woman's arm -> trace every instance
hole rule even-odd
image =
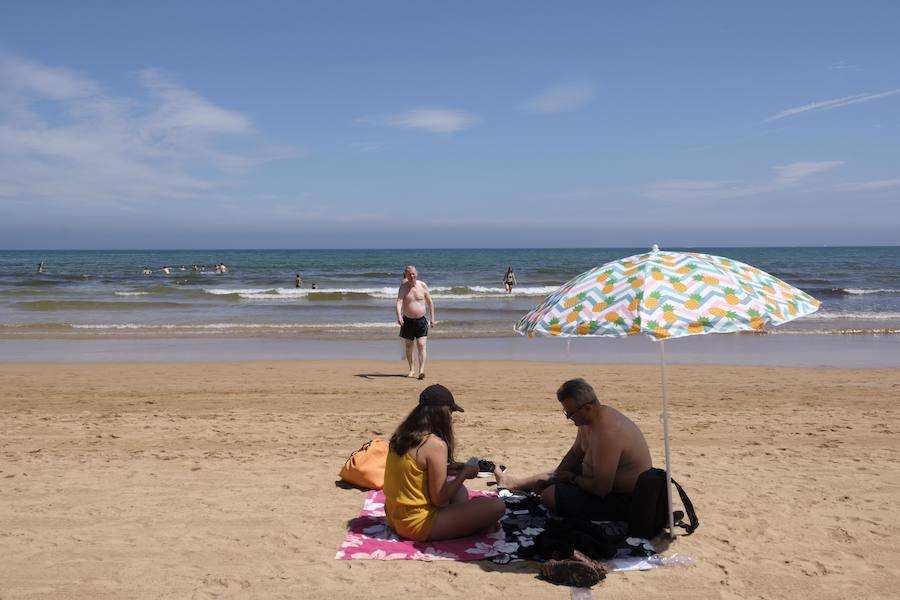
[[[436,506],[441,507],[447,506],[459,490],[465,479],[474,478],[477,474],[478,469],[477,465],[471,466],[462,466],[454,480],[447,481],[448,462],[447,457],[447,446],[445,442],[436,436],[431,436],[423,445],[420,450],[420,456],[424,457],[427,466],[429,495],[432,503]]]

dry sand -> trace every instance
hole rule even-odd
[[[427,382],[444,382],[468,411],[456,420],[459,456],[474,454],[510,465],[514,473],[553,468],[575,434],[562,416],[552,393],[563,379],[582,375],[595,384],[603,399],[632,417],[645,432],[658,465],[662,464],[658,369],[650,366],[614,367],[517,362],[435,362],[426,383],[384,375],[403,372],[401,362],[306,361],[214,364],[164,364],[0,365],[0,598],[413,598],[462,596],[484,598],[569,598],[569,590],[537,581],[533,563],[498,566],[489,563],[333,560],[347,521],[358,513],[364,493],[334,485],[343,458],[367,439],[388,436]],[[597,598],[888,598],[897,596],[900,480],[899,370],[861,370],[678,366],[669,368],[674,476],[688,488],[702,522],[694,536],[677,539],[668,551],[691,555],[696,566],[612,575],[593,590]]]

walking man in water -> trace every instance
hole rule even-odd
[[[396,307],[398,323],[401,327],[399,335],[404,339],[406,356],[409,366],[408,378],[417,377],[421,380],[425,378],[426,346],[429,322],[425,315],[427,307],[431,317],[430,322],[432,327],[436,326],[434,306],[428,287],[425,283],[417,279],[417,269],[411,265],[405,268],[403,275],[403,280],[398,292]],[[414,342],[418,350],[418,374],[413,361],[413,346]]]

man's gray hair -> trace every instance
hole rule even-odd
[[[585,379],[581,378],[575,378],[567,381],[562,384],[557,391],[557,399],[561,402],[567,399],[573,400],[578,406],[599,401],[595,392],[591,385],[587,383]]]

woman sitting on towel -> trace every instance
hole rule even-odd
[[[447,481],[448,467],[452,461],[454,440],[451,411],[464,411],[455,401],[450,391],[442,385],[436,384],[427,387],[420,395],[419,403],[400,425],[391,438],[384,479],[385,508],[388,524],[402,537],[418,541],[451,539],[466,536],[495,526],[505,512],[505,503],[497,497],[481,497],[469,499],[463,481],[477,476],[478,466],[470,462],[458,469],[455,479]]]

